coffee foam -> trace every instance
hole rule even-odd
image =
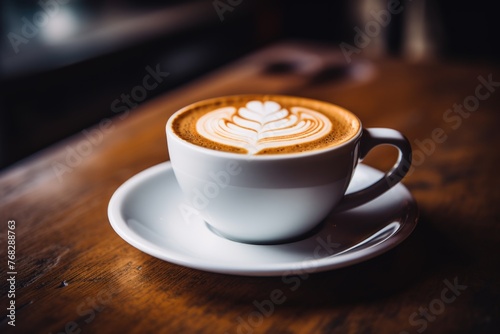
[[[359,122],[356,117],[339,107],[328,103],[297,97],[260,95],[242,95],[209,100],[199,102],[185,108],[178,113],[172,123],[173,130],[181,138],[196,145],[216,150],[245,154],[267,154],[294,153],[315,150],[340,144],[353,137],[359,129]]]

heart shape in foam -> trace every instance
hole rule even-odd
[[[222,144],[245,149],[250,154],[255,154],[264,149],[290,146],[313,141],[321,138],[329,133],[332,128],[332,123],[328,117],[317,111],[298,106],[291,107],[290,110],[282,108],[280,104],[274,101],[250,101],[245,106],[238,109],[234,107],[225,107],[213,110],[199,118],[196,125],[197,131],[204,137],[212,141]]]

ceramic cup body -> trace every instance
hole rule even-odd
[[[370,148],[381,143],[369,135],[377,131],[363,130],[361,126],[356,134],[346,142],[333,147],[300,153],[251,156],[208,149],[190,143],[177,136],[172,129],[172,118],[167,122],[166,131],[169,154],[175,176],[187,200],[195,211],[201,215],[207,224],[223,236],[236,241],[261,244],[284,242],[301,236],[316,227],[341,201],[345,201],[345,193],[357,164]],[[400,175],[387,175],[389,179],[380,181],[379,190],[368,188],[370,194],[358,192],[357,196],[350,198],[346,208],[365,202],[381,194],[399,181],[405,172]],[[385,133],[393,131],[397,141],[407,141],[397,131],[380,128],[384,144],[388,142]]]

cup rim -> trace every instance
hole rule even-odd
[[[195,102],[183,107],[172,114],[166,122],[167,143],[170,138],[191,149],[209,155],[228,158],[235,160],[260,160],[269,161],[300,158],[320,155],[329,152],[339,150],[349,145],[360,138],[363,130],[361,120],[352,112],[340,106],[330,102],[298,96],[274,94],[234,94],[205,99]],[[358,129],[354,135],[338,145],[308,151],[289,153],[269,154],[255,155],[238,153],[232,152],[220,151],[204,147],[191,143],[177,135],[171,127],[176,116],[198,104],[207,103],[226,98],[241,97],[257,96],[261,96],[285,98],[298,98],[328,104],[333,106],[345,113],[349,114],[358,124]]]

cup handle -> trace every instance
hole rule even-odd
[[[364,130],[360,140],[359,153],[359,160],[364,159],[370,150],[379,145],[390,145],[396,147],[399,152],[398,159],[392,168],[379,180],[373,184],[363,189],[344,196],[340,203],[336,206],[335,211],[343,211],[348,210],[366,203],[376,198],[401,181],[403,177],[407,174],[411,165],[412,157],[412,150],[409,142],[404,135],[394,129],[382,128],[369,128]]]

